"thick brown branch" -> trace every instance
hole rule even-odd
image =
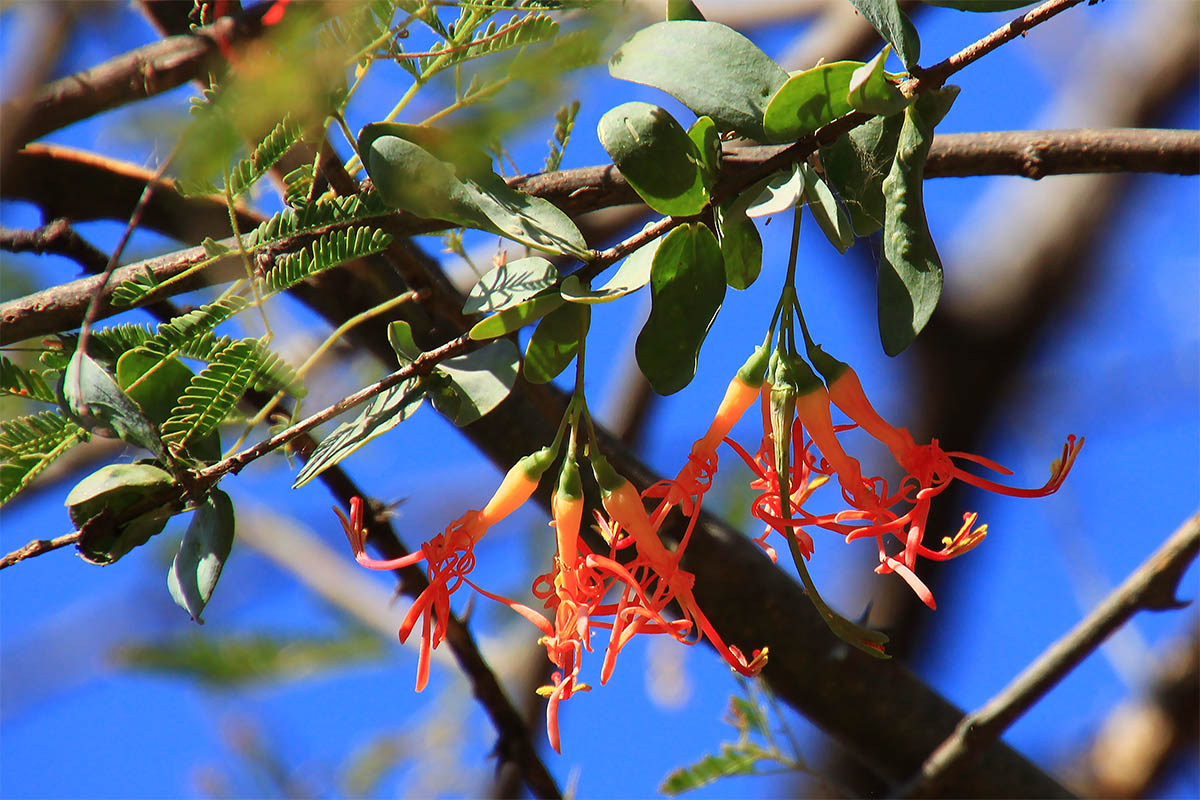
[[[937,136],[929,158],[928,177],[1003,174],[1031,177],[1068,173],[1130,171],[1200,174],[1200,132],[1151,129],[1112,130],[1022,131]],[[126,218],[146,180],[144,170],[64,148],[38,146],[17,154],[12,175],[6,176],[5,196],[38,202],[48,216],[79,219]],[[509,181],[515,188],[551,201],[572,214],[641,200],[612,165],[517,177]],[[0,307],[0,343],[8,343],[76,326],[93,287],[76,281],[19,299]],[[222,229],[227,216],[223,204],[208,198],[184,198],[169,190],[155,192],[156,199],[147,208],[145,226],[181,238],[202,238],[195,234]],[[732,151],[726,160],[721,187],[738,186],[770,167],[807,154],[791,147],[748,147]],[[173,277],[204,258],[200,250],[189,250],[124,267],[114,275],[113,286],[148,268],[160,281]],[[225,259],[178,286],[181,291],[241,275],[235,260]],[[404,235],[436,230],[439,223],[400,214],[388,231]],[[247,211],[238,222],[250,229],[258,220]],[[296,243],[284,244],[284,249],[294,249]]]
[[[258,18],[267,10],[265,5],[257,11],[241,15],[237,18],[223,17],[211,26],[201,29],[190,35],[175,36],[143,46],[94,67],[49,83],[34,95],[23,117],[22,127],[13,139],[22,144],[97,114],[171,90],[220,66],[221,56],[216,43],[218,37],[223,37],[233,46],[261,35],[264,29]],[[0,107],[0,115],[7,117],[25,112],[10,102]]]
[[[978,711],[964,717],[951,735],[927,759],[914,779],[899,791],[901,797],[928,797],[937,792],[946,781],[967,766],[976,755],[996,741],[1009,726],[1069,673],[1110,635],[1139,611],[1175,609],[1188,604],[1175,599],[1178,586],[1184,572],[1200,551],[1200,512],[1188,520],[1144,563],[1136,570],[1086,618],[1045,652],[1019,676]]]

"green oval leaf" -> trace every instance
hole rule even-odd
[[[891,49],[890,43],[871,61],[854,71],[849,84],[848,102],[854,109],[875,115],[888,116],[899,112],[910,102],[888,78],[884,70],[884,64]]]
[[[124,522],[115,522],[121,514],[143,500],[147,495],[171,486],[173,478],[162,469],[148,464],[112,464],[101,468],[84,479],[71,490],[65,501],[71,521],[81,532],[77,545],[81,556],[90,563],[102,565],[112,563],[162,530],[171,513],[169,508],[156,509]]]
[[[665,237],[654,256],[651,281],[652,311],[637,339],[635,351],[639,366],[655,391],[663,395],[671,394],[685,387],[695,375],[700,347],[723,301],[726,286],[725,271],[720,248],[711,231],[701,223],[692,223],[676,227]]]
[[[710,201],[701,171],[701,155],[688,134],[670,114],[660,107],[641,102],[628,102],[611,109],[602,116],[597,129],[598,138],[620,172],[648,206],[660,214],[675,216],[691,216],[699,213]]]
[[[923,203],[923,176],[926,156],[932,143],[934,126],[945,114],[958,92],[955,86],[924,94],[905,111],[894,163],[882,186],[886,203],[882,250],[878,276],[878,310],[881,338],[885,353],[895,356],[906,348],[927,323],[939,300],[943,282],[942,266],[929,230]]]
[[[113,437],[141,446],[159,455],[164,453],[163,446],[156,429],[137,404],[122,389],[110,373],[78,348],[69,362],[60,387],[63,405],[68,417],[87,431],[104,436]]]
[[[569,217],[548,201],[515,191],[499,176],[492,172],[490,159],[468,142],[432,128],[394,123],[374,123],[364,127],[358,136],[358,149],[368,173],[384,200],[392,205],[420,216],[493,232],[540,250],[588,259],[591,253],[582,235]]]
[[[706,189],[711,192],[718,178],[721,164],[722,150],[719,135],[715,122],[709,116],[700,116],[688,130],[688,135],[698,150],[701,160],[701,172]]]
[[[413,337],[411,326],[407,321],[396,321],[389,324],[387,330],[388,341],[396,354],[400,366],[405,366],[418,358],[422,352],[419,346],[417,346]]]
[[[170,595],[197,623],[204,624],[200,615],[210,598],[232,548],[235,526],[234,510],[229,495],[215,488],[196,510],[186,531],[167,575],[167,584]]]
[[[470,424],[488,413],[508,396],[516,380],[520,356],[515,345],[505,338],[491,343],[473,352],[446,360],[436,367],[434,373],[445,381],[439,381],[430,376],[422,380],[435,407],[460,427]]]
[[[807,204],[811,213],[833,246],[841,253],[845,253],[854,243],[854,232],[850,219],[837,202],[832,192],[812,168],[805,164],[799,164],[805,185],[804,191]]]
[[[492,313],[500,311],[525,301],[556,284],[559,279],[559,272],[550,261],[540,257],[530,257],[509,262],[493,268],[483,275],[471,290],[463,308],[463,314]]]
[[[540,321],[527,346],[522,372],[527,380],[536,384],[547,383],[560,374],[576,355],[589,322],[590,312],[586,305],[575,303],[566,303]]]
[[[746,214],[743,206],[734,201],[724,205],[718,212],[717,216],[720,235],[720,246],[723,259],[727,284],[734,289],[742,290],[751,286],[760,273],[762,264],[762,241],[756,225]]]
[[[898,0],[849,0],[880,34],[885,41],[890,43],[903,63],[910,70],[917,66],[920,55],[920,41],[916,30],[911,21],[899,5]]]
[[[560,306],[565,301],[557,291],[540,295],[487,317],[472,327],[469,334],[472,339],[479,341],[496,338],[517,330],[545,316]]]
[[[605,285],[597,289],[593,290],[584,286],[576,275],[567,276],[560,289],[561,296],[566,300],[573,303],[595,304],[609,302],[638,290],[647,284],[650,280],[654,256],[663,239],[658,238],[643,246],[627,257]]]
[[[613,77],[656,87],[672,95],[699,116],[708,115],[723,130],[732,130],[753,139],[764,141],[763,115],[767,102],[787,79],[787,73],[748,39],[727,26],[713,22],[690,20],[673,20],[652,25],[636,33],[615,51],[608,64]]]
[[[826,64],[792,75],[770,100],[765,112],[764,127],[769,142],[790,142],[812,133],[830,122],[854,110],[847,99],[852,75],[864,64],[854,61],[840,61]]]
[[[306,484],[326,469],[337,464],[372,440],[389,431],[414,414],[419,408],[424,399],[425,391],[417,377],[412,377],[381,393],[366,404],[355,419],[338,425],[315,449],[295,479],[292,488],[298,488]]]

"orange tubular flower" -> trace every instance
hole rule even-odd
[[[420,616],[423,620],[416,686],[418,692],[423,690],[428,682],[431,650],[437,647],[445,637],[450,613],[449,598],[463,583],[475,564],[473,548],[489,527],[510,514],[530,498],[541,476],[555,455],[548,447],[519,460],[509,471],[483,510],[470,510],[448,525],[444,531],[422,545],[419,551],[395,559],[379,560],[368,557],[364,550],[367,531],[364,524],[362,498],[352,498],[350,520],[337,507],[333,508],[342,524],[358,562],[368,568],[378,570],[400,569],[427,561],[429,584],[412,605],[399,630],[400,641],[405,643]],[[438,622],[432,625],[435,614]]]
[[[733,668],[749,677],[758,674],[768,657],[765,649],[755,652],[750,661],[735,647],[725,645],[695,600],[692,592],[695,576],[679,567],[679,555],[669,552],[659,537],[658,529],[667,514],[656,513],[652,522],[635,487],[616,473],[604,457],[592,456],[593,471],[601,490],[602,502],[611,519],[611,542],[617,543],[621,531],[631,538],[637,549],[637,557],[626,566],[610,558],[593,555],[585,559],[588,565],[605,570],[626,585],[613,616],[612,631],[601,678],[603,684],[611,676],[619,650],[637,633],[668,633],[679,641],[690,644],[705,636]],[[674,600],[683,611],[683,620],[668,621],[663,615],[663,611]],[[680,544],[679,554],[685,546],[700,514],[698,504],[690,515],[687,530]],[[665,500],[659,512],[670,510]]]

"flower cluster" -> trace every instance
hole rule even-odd
[[[680,565],[718,465],[717,447],[727,442],[755,472],[753,515],[766,525],[758,541],[774,561],[777,553],[767,541],[771,533],[783,534],[811,600],[835,634],[873,655],[881,656],[886,637],[840,617],[821,600],[804,565],[816,550],[811,530],[827,530],[850,540],[871,537],[877,541],[880,573],[897,573],[933,608],[933,596],[913,571],[918,557],[942,561],[967,551],[983,540],[987,526],[975,527],[975,514],[966,514],[962,528],[935,550],[923,544],[931,500],[955,480],[1012,496],[1033,497],[1052,493],[1061,485],[1083,441],[1070,437],[1048,483],[1037,489],[1012,489],[962,469],[961,462],[974,463],[1006,475],[1009,471],[982,457],[941,450],[936,440],[919,446],[905,429],[891,426],[874,411],[852,369],[810,345],[809,356],[825,378],[823,382],[804,360],[759,347],[731,382],[707,432],[694,443],[678,475],[640,492],[594,449],[586,457],[600,492],[601,508],[594,511],[595,528],[607,545],[607,552],[595,552],[580,535],[585,515],[585,500],[576,449],[577,417],[571,417],[571,436],[551,504],[557,550],[550,571],[535,578],[531,592],[542,605],[540,610],[485,590],[471,581],[475,545],[488,530],[528,500],[557,456],[558,442],[518,461],[482,510],[468,511],[413,554],[387,561],[366,556],[362,501],[354,499],[348,519],[336,508],[360,565],[385,571],[426,562],[430,583],[410,608],[399,631],[401,642],[423,621],[416,689],[422,690],[428,681],[430,652],[446,637],[451,595],[464,584],[523,615],[543,633],[539,640],[555,668],[550,684],[537,691],[547,698],[547,730],[551,745],[559,751],[558,712],[561,701],[591,687],[580,679],[584,654],[592,652],[593,630],[609,632],[599,683],[610,680],[620,651],[638,634],[664,634],[689,645],[706,638],[734,669],[747,676],[756,674],[768,660],[765,647],[748,657],[720,637],[694,598],[694,576]],[[859,461],[843,450],[838,435],[858,426],[883,444],[906,474],[892,490],[882,477],[865,477]],[[762,406],[763,436],[754,455],[728,437],[735,423],[757,401]],[[812,514],[803,506],[820,486],[835,481],[848,508],[832,513]],[[683,534],[673,550],[664,543],[659,531],[676,508],[682,516]],[[831,409],[837,407],[851,422],[834,425]],[[673,604],[681,613],[677,619],[666,615]]]

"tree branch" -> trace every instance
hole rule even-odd
[[[899,797],[929,797],[939,790],[949,778],[961,772],[979,752],[996,741],[1009,726],[1060,681],[1111,634],[1139,611],[1177,609],[1189,604],[1175,598],[1184,572],[1200,551],[1200,515],[1199,511],[1188,520],[1145,562],[1136,570],[1086,618],[1045,652],[1019,676],[978,711],[964,717],[951,735],[925,761],[918,774],[897,793]]]
[[[12,141],[23,144],[79,121],[109,110],[168,91],[221,66],[224,62],[217,45],[218,39],[227,40],[232,47],[260,36],[265,29],[260,18],[270,6],[262,4],[236,17],[223,17],[210,26],[200,29],[189,35],[175,36],[143,46],[91,68],[49,83],[35,93],[25,109],[12,100],[0,106],[0,115],[23,121],[19,133],[13,134]]]
[[[1151,129],[1028,131],[938,135],[934,140],[926,175],[932,177],[1002,174],[1037,178],[1055,174],[1126,171],[1200,174],[1200,132]],[[146,181],[143,169],[55,146],[39,146],[21,151],[14,160],[14,175],[6,176],[5,195],[38,203],[48,216],[78,219],[125,218]],[[605,207],[641,201],[613,165],[515,177],[508,181],[514,188],[551,201],[572,215]],[[0,345],[77,326],[93,290],[92,278],[51,288],[0,306]],[[207,198],[182,198],[162,181],[146,211],[145,227],[192,241],[221,228],[228,215],[223,204]],[[728,153],[718,192],[728,192],[771,167],[808,156],[806,152],[788,147],[744,147]],[[197,248],[151,259],[118,269],[112,278],[114,286],[148,269],[161,281],[174,277],[205,259],[202,249]],[[242,276],[237,259],[229,258],[216,261],[201,273],[178,284],[178,292]],[[434,231],[442,224],[400,213],[390,218],[389,232],[408,235]],[[282,250],[293,250],[311,240],[311,235],[280,244]],[[249,212],[241,212],[238,224],[253,227],[260,219]]]

